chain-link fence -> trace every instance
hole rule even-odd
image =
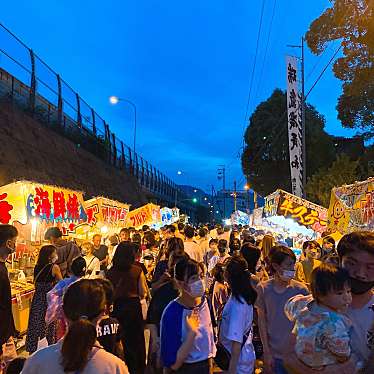
[[[102,117],[79,96],[67,83],[6,27],[0,24],[0,100],[10,100],[55,131],[68,138],[76,144],[92,153],[99,158],[119,169],[125,171],[129,174],[135,176],[141,186],[150,192],[172,203],[178,195],[178,202],[188,197],[181,191],[174,182],[139,155],[134,152],[111,132],[109,126]]]

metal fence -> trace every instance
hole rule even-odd
[[[55,72],[15,35],[0,23],[0,98],[12,101],[31,114],[37,119],[111,165],[134,176],[142,187],[158,197],[171,203],[178,194],[179,201],[187,198],[186,194],[169,178],[132,150],[110,130],[109,124],[91,107]],[[189,206],[183,202],[182,206]]]

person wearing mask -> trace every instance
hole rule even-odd
[[[207,268],[212,257],[216,255],[218,255],[218,240],[216,239],[210,239],[209,242],[209,249],[204,259],[204,263]]]
[[[164,311],[161,320],[161,358],[166,372],[172,372],[178,374],[209,374],[211,369],[211,358],[215,356],[216,351],[209,307],[207,301],[204,297],[205,290],[203,265],[192,259],[186,259],[178,262],[175,266],[175,280],[180,292],[180,296],[171,302]]]
[[[168,269],[158,283],[156,289],[152,288],[153,295],[149,307],[147,317],[147,327],[150,331],[149,365],[157,372],[162,372],[162,366],[160,362],[160,327],[161,317],[166,307],[170,302],[178,297],[179,293],[174,280],[174,270],[175,266],[178,261],[188,259],[188,256],[183,252],[171,251],[168,261]]]
[[[364,363],[360,373],[367,374],[374,373],[374,352],[370,349],[374,333],[374,314],[372,308],[374,301],[374,233],[369,231],[358,231],[344,235],[338,243],[337,250],[339,257],[340,265],[348,271],[350,282],[352,297],[352,302],[346,314],[352,323],[350,341],[351,348],[352,352],[351,359],[347,362],[334,365],[330,365],[326,368],[319,371],[320,374],[352,374],[351,368],[352,364]],[[297,358],[295,354],[289,354],[286,364],[294,372],[301,372],[304,374],[315,374],[316,371],[301,363]]]
[[[61,230],[57,227],[51,227],[46,230],[45,236],[45,240],[49,240],[51,244],[57,248],[58,259],[56,263],[59,267],[63,277],[70,277],[72,274],[71,270],[71,266],[73,259],[81,255],[79,248],[75,243],[66,241],[67,240],[62,239],[62,234]]]
[[[231,256],[236,256],[240,254],[241,243],[239,238],[233,238],[230,242],[229,246],[230,250],[230,252],[229,252]]]
[[[63,374],[68,373],[91,374],[106,374],[110,373],[123,374],[129,374],[128,370],[124,362],[104,349],[97,340],[97,332],[96,327],[104,315],[106,306],[105,292],[103,288],[96,280],[82,279],[69,285],[63,298],[63,310],[69,324],[68,332],[58,343],[38,351],[28,358],[21,373],[24,374],[39,374],[46,373]]]
[[[306,241],[303,245],[303,253],[304,259],[296,264],[296,274],[295,278],[296,280],[305,284],[309,287],[310,286],[311,276],[312,270],[322,264],[319,259],[321,254],[319,244],[315,241]]]
[[[308,296],[309,292],[305,285],[294,280],[296,256],[290,248],[283,246],[274,246],[269,253],[269,263],[273,273],[274,277],[264,282],[260,282],[256,288],[257,294],[256,308],[258,313],[258,317],[259,329],[264,351],[264,364],[265,374],[287,374],[283,364],[283,360],[287,352],[285,351],[289,346],[293,325],[286,316],[284,311],[284,307],[286,303],[290,298],[299,294]]]
[[[62,302],[63,296],[68,286],[86,275],[86,262],[83,256],[79,256],[73,260],[71,267],[72,272],[72,276],[68,278],[64,278],[57,283],[52,290],[47,293],[47,308],[45,320],[48,325],[52,323],[56,323],[56,336],[55,341],[60,340],[65,334],[67,330],[68,324],[66,319],[63,313]]]
[[[339,258],[335,247],[335,241],[331,236],[327,236],[323,238],[322,250],[321,261],[321,262],[326,263],[332,264],[338,266],[339,262]]]
[[[94,250],[93,252],[94,256],[98,258],[100,262],[100,269],[101,271],[105,271],[107,270],[109,254],[108,247],[100,242],[102,242],[102,236],[99,234],[95,234],[93,237],[93,244]]]
[[[218,242],[218,255],[213,256],[209,262],[208,268],[208,272],[211,273],[211,272],[218,262],[219,263],[224,263],[226,259],[230,257],[230,256],[227,252],[227,241],[224,239],[220,239]]]
[[[145,360],[146,356],[144,334],[144,324],[140,299],[145,299],[148,294],[148,289],[143,271],[140,267],[135,265],[135,254],[137,250],[137,245],[130,242],[121,242],[118,246],[113,259],[113,266],[107,273],[107,279],[111,281],[114,287],[114,297],[113,316],[119,321],[122,333],[121,339],[124,350],[124,357],[131,374],[143,374],[145,367]]]
[[[185,226],[184,231],[185,239],[184,244],[184,248],[185,252],[189,255],[191,259],[193,259],[198,262],[202,262],[203,260],[203,256],[199,246],[194,239],[195,233],[195,229],[191,226]]]
[[[86,278],[90,279],[94,279],[100,276],[100,260],[95,256],[94,251],[94,245],[90,242],[86,242],[82,244],[81,249],[82,255],[84,258],[86,262]]]
[[[14,226],[6,224],[2,224],[0,227],[0,364],[2,364],[3,349],[3,345],[9,342],[9,344],[13,343],[13,337],[15,333],[15,326],[12,312],[11,293],[11,288],[7,268],[5,264],[10,254],[15,252],[16,248],[16,243],[18,232]]]
[[[55,284],[62,279],[60,268],[56,264],[58,257],[56,247],[52,245],[42,246],[40,250],[37,262],[34,271],[34,276],[35,292],[32,300],[28,322],[28,327],[25,346],[27,352],[32,353],[36,351],[38,347],[38,340],[46,337],[49,345],[55,343],[56,331],[56,323],[51,323],[47,326],[45,319],[48,305],[47,300],[47,293],[52,290]]]
[[[247,263],[243,257],[236,256],[229,259],[226,264],[225,269],[225,277],[231,290],[231,294],[224,308],[221,322],[219,328],[219,341],[231,355],[230,360],[229,367],[226,373],[231,374],[241,374],[252,373],[254,369],[255,355],[252,339],[253,307],[256,300],[256,292],[252,286],[250,280],[250,274],[247,267]]]

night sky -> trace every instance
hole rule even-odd
[[[133,141],[133,111],[126,103],[112,107],[107,100],[111,94],[126,98],[136,103],[138,111],[138,132],[137,151],[177,183],[194,185],[209,191],[211,183],[218,187],[217,166],[224,163],[227,167],[228,187],[232,187],[233,179],[243,184],[239,155],[245,123],[246,108],[259,24],[262,0],[215,0],[163,1],[143,0],[129,1],[67,0],[3,1],[0,21],[15,33],[68,82],[110,125],[112,130],[130,146]],[[277,0],[265,64],[264,58],[274,0],[266,0],[249,113],[277,87],[285,88],[285,56],[287,52],[296,54],[299,50],[290,50],[285,44],[297,44],[309,25],[329,4],[329,0]],[[354,133],[341,128],[335,108],[342,84],[334,77],[330,67],[308,99],[326,118],[328,133],[348,136]],[[336,49],[334,44],[320,59],[306,52],[306,91],[311,86]],[[179,169],[183,175],[176,175]]]

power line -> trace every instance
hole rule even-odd
[[[330,45],[328,48],[323,51],[312,68],[309,72],[305,79],[305,81],[309,81],[308,80],[314,71],[320,63],[325,52],[327,52],[331,49],[333,45]]]
[[[322,77],[324,73],[327,69],[338,53],[342,47],[342,44],[340,44],[339,48],[338,48],[330,59],[329,61],[320,74],[317,79],[309,90],[307,94],[306,93],[304,101],[305,100],[314,88],[318,82]]]
[[[276,5],[277,0],[274,0],[274,1],[271,18],[269,29],[269,31],[266,43],[265,52],[262,65],[260,72],[260,77],[256,93],[256,99],[258,96],[259,90],[261,83],[262,85],[262,80],[265,64],[268,50],[271,33],[273,24],[274,17],[275,13]]]
[[[262,25],[263,17],[264,12],[265,0],[262,0],[262,4],[259,27],[258,32],[256,46],[255,55],[251,76],[250,85],[245,114],[244,121],[244,127],[246,126],[248,113],[252,90],[253,84],[254,76],[257,60],[258,51]],[[243,137],[243,144],[244,142],[244,135]]]
[[[323,75],[340,50],[342,46],[343,45],[340,45],[328,62],[327,64],[321,72],[318,77],[305,96],[305,101],[308,96],[315,87],[320,79],[321,79]],[[287,107],[279,119],[277,123],[273,128],[271,135],[276,131],[278,131],[278,135],[273,139],[273,142],[279,141],[278,140],[283,133],[283,132],[278,130],[282,130],[283,129],[278,129],[287,113]],[[267,139],[268,139],[261,147],[256,153],[252,159],[252,162],[257,161],[258,157],[262,154],[262,152],[266,146],[270,144],[270,139],[272,138],[268,136]],[[299,105],[300,107],[300,102]]]

